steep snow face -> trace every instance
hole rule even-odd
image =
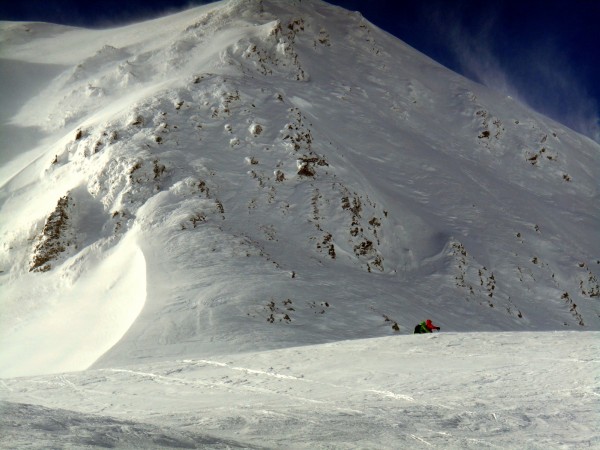
[[[430,316],[446,330],[600,329],[598,172],[600,168],[599,145],[509,99],[454,74],[352,13],[319,1],[236,1],[211,4],[152,21],[110,30],[88,30],[33,23],[3,23],[2,73],[11,74],[2,120],[0,256],[2,364],[11,359],[11,370],[0,368],[0,376],[84,369],[100,356],[98,367],[145,358],[189,357],[411,332],[414,324]],[[75,303],[81,313],[70,312],[69,333],[60,331],[58,318]],[[11,350],[26,342],[36,342],[13,363]],[[91,324],[109,330],[101,340],[84,332]],[[40,358],[50,351],[60,353],[50,360]]]
[[[79,370],[92,364],[105,352],[118,342],[138,315],[146,299],[146,270],[144,257],[138,246],[125,239],[113,249],[102,256],[102,260],[82,273],[73,284],[52,290],[47,290],[33,301],[18,305],[7,302],[5,311],[8,317],[22,317],[24,307],[31,310],[26,318],[17,323],[7,323],[3,340],[2,361],[2,376],[20,376],[24,373],[31,374],[47,373],[49,367],[55,370],[70,371]],[[42,290],[38,284],[35,289]]]

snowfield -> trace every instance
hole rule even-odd
[[[57,444],[79,448],[104,447],[135,448],[456,448],[466,449],[499,448],[558,449],[600,447],[600,436],[597,429],[600,394],[598,379],[600,332],[509,332],[505,333],[451,333],[375,338],[266,351],[100,369],[42,377],[15,378],[2,381],[5,411],[0,420],[4,432],[0,442],[2,446],[46,448]]]
[[[108,30],[90,30],[43,23],[0,22],[0,273],[0,445],[4,447],[247,448],[600,448],[597,357],[600,327],[599,145],[519,103],[449,71],[352,12],[318,1],[228,0],[153,20]],[[413,336],[413,326],[429,317],[442,328],[441,334]]]

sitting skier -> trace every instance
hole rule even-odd
[[[416,326],[414,330],[414,334],[432,333],[434,329],[439,331],[441,328],[438,326],[434,325],[430,319],[425,320],[427,321],[422,322]]]

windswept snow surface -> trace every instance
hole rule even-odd
[[[37,417],[22,429],[46,430],[31,439],[51,440],[53,420],[66,422],[64,441],[77,447],[78,432],[99,434],[98,425],[120,446],[161,446],[159,434],[176,445],[218,437],[214,445],[233,446],[259,443],[271,419],[281,421],[266,446],[356,445],[371,426],[397,422],[391,408],[372,413],[382,402],[415,400],[414,434],[391,427],[372,446],[393,447],[396,436],[407,436],[418,445],[470,445],[478,426],[501,446],[514,444],[521,430],[559,430],[554,445],[568,447],[580,443],[566,438],[574,429],[554,426],[556,416],[582,423],[581,443],[598,444],[587,421],[598,417],[590,406],[596,399],[587,370],[598,370],[585,356],[573,356],[572,372],[545,373],[572,348],[574,354],[600,330],[599,145],[510,99],[454,74],[353,13],[320,1],[232,0],[207,5],[155,20],[108,30],[89,30],[42,23],[0,23],[0,290],[0,375],[6,383],[10,415]],[[413,388],[431,395],[443,383],[439,375],[425,382],[410,367],[434,364],[444,355],[428,358],[430,340],[409,336],[415,324],[430,317],[446,332],[480,331],[491,352],[483,367],[494,388],[505,385],[492,374],[497,369],[516,384],[509,395],[540,395],[540,384],[555,390],[578,379],[585,397],[581,407],[570,397],[560,405],[543,396],[539,414],[522,413],[536,425],[519,423],[516,400],[506,399],[510,421],[492,425],[471,414],[430,416]],[[291,418],[278,411],[261,420],[258,396],[227,413],[230,391],[219,391],[194,422],[160,415],[163,406],[146,383],[169,384],[169,391],[222,386],[215,381],[202,385],[204,365],[220,377],[234,366],[268,373],[268,367],[249,365],[253,358],[273,358],[290,367],[298,348],[315,350],[291,376],[326,363],[336,345],[342,353],[330,381],[348,390],[354,382],[370,410],[361,409],[355,396],[326,398],[330,389],[301,391],[306,408]],[[70,387],[97,382],[107,381],[97,392],[125,392],[100,406],[88,390],[79,398],[89,409],[69,400],[44,403],[49,391],[30,398],[13,393],[65,379]],[[452,393],[470,398],[487,386],[464,375],[455,366],[472,367],[470,344],[478,334],[434,337],[456,346]],[[348,356],[368,347],[372,358],[384,360],[390,347],[411,354],[390,376],[386,366]],[[514,338],[513,354],[523,351],[532,362],[530,372],[510,367],[499,342]],[[430,427],[453,435],[440,444],[416,425],[422,418],[459,424]],[[330,433],[310,435],[310,406],[320,405]],[[364,415],[329,422],[332,403]],[[142,385],[150,406],[146,415],[131,398]],[[288,389],[309,388],[299,380],[254,374],[272,382],[289,381]],[[270,398],[275,387],[258,384],[248,390]],[[181,383],[162,383],[172,369],[182,371]],[[490,400],[481,407],[486,418],[494,417]],[[326,386],[327,366],[313,379]],[[528,350],[531,341],[545,344],[547,351]],[[415,376],[397,387],[407,372]],[[364,394],[369,389],[394,395]]]
[[[598,427],[600,400],[599,370],[600,332],[508,332],[504,333],[447,333],[366,339],[250,353],[125,366],[49,376],[11,379],[0,382],[5,411],[0,417],[0,446],[38,448],[61,446],[80,448],[102,447],[171,448],[371,449],[426,448],[455,449],[576,449],[600,447]]]

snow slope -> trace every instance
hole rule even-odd
[[[249,448],[295,449],[404,448],[477,449],[485,448],[572,449],[599,447],[598,419],[599,395],[598,372],[599,332],[448,333],[356,340],[268,351],[100,369],[50,376],[0,380],[6,411],[0,418],[0,446],[38,448],[49,448],[57,442],[77,448],[109,447],[126,448]]]
[[[103,414],[102,409],[78,409],[71,400],[58,401],[50,390],[36,399],[10,395],[21,382],[46,384],[51,376],[23,380],[16,377],[80,371],[78,382],[135,365],[142,373],[189,369],[184,361],[251,357],[293,359],[297,348],[306,345],[327,360],[329,344],[354,353],[352,340],[371,339],[382,358],[388,347],[410,345],[425,356],[424,342],[409,335],[415,324],[429,317],[448,332],[485,331],[492,352],[503,352],[497,341],[514,338],[524,347],[533,338],[562,349],[551,361],[562,361],[566,345],[594,337],[600,326],[600,256],[598,192],[600,145],[506,97],[454,74],[353,13],[320,1],[232,0],[207,5],[155,20],[108,30],[88,30],[41,23],[0,23],[1,58],[0,159],[0,367],[11,412],[26,415],[28,401],[49,409],[34,409],[41,420],[89,420],[88,414]],[[114,437],[123,446],[144,446],[162,432],[177,442],[205,439],[213,425],[182,431],[182,423],[168,419],[166,425],[132,413],[142,441],[129,441],[132,435]],[[106,388],[122,392],[136,385],[131,372],[119,372],[127,379],[109,380]],[[538,359],[529,381],[555,383],[543,371],[551,365]],[[564,373],[589,388],[585,362]],[[347,376],[354,379],[374,363],[355,361]],[[106,428],[121,410],[117,406],[96,424]],[[457,375],[452,390],[470,390]],[[540,415],[556,413],[548,398]],[[462,348],[472,339],[452,334]],[[413,355],[415,364],[428,364],[426,357]],[[507,375],[524,383],[520,375],[507,368]],[[219,435],[237,445],[234,433]],[[257,429],[253,423],[243,433],[246,437]],[[393,438],[372,445],[392,446]],[[355,359],[340,359],[336,364],[347,365]],[[586,390],[588,405],[596,398]],[[576,408],[578,422],[586,414]],[[271,439],[266,447],[283,445]],[[590,432],[586,442],[598,442]]]
[[[105,352],[118,342],[138,315],[144,304],[146,296],[146,269],[144,257],[139,248],[125,239],[90,271],[83,274],[73,285],[61,292],[45,293],[45,302],[36,307],[30,318],[18,324],[6,342],[2,352],[4,362],[9,362],[3,368],[3,376],[17,376],[26,373],[31,374],[46,373],[48,367],[58,367],[62,370],[79,370],[92,364]],[[8,315],[13,311],[5,310]]]

